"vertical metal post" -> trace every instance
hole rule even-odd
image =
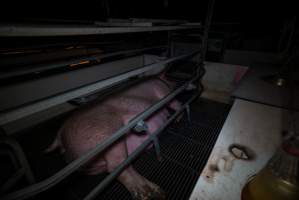
[[[110,18],[110,9],[109,0],[104,0],[103,2],[105,9],[106,13],[106,17],[107,19]]]
[[[171,31],[168,31],[167,34],[167,48],[168,46],[167,50],[166,54],[168,54],[165,56],[169,57],[172,57],[173,55],[172,47],[172,43],[171,38],[172,40]]]
[[[208,40],[208,36],[211,24],[212,19],[213,11],[215,0],[209,0],[207,14],[205,23],[204,28],[204,30],[203,43],[200,63],[203,63],[205,60],[207,50]]]
[[[0,154],[5,154],[11,157],[11,159],[16,169],[16,171],[14,175],[9,178],[7,182],[0,187],[0,192],[4,192],[12,188],[21,178],[21,177],[25,177],[30,184],[33,184],[35,181],[35,179],[25,155],[21,147],[18,142],[10,138],[7,138],[7,137],[0,140],[0,144],[2,144],[8,146],[10,150],[1,152]]]
[[[188,122],[191,123],[191,115],[190,110],[190,106],[189,103],[186,107],[186,111],[187,117]]]
[[[160,147],[159,142],[157,136],[158,135],[152,134],[150,136],[153,142],[156,154],[158,161],[162,161],[162,159]]]

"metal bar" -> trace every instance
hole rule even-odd
[[[46,76],[13,84],[3,85],[0,90],[0,114],[6,112],[29,105],[31,105],[50,98],[61,95],[92,84],[123,74],[130,71],[139,69],[144,66],[143,59],[146,55],[137,55],[135,56],[131,56],[121,59],[117,59],[109,62],[105,62],[87,67],[77,67],[73,68],[69,66],[65,68],[71,68],[71,69],[61,73],[56,73],[50,76]]]
[[[52,187],[58,183],[85,164],[92,158],[100,153],[110,146],[123,136],[141,120],[144,120],[156,111],[161,108],[169,102],[176,96],[180,93],[185,90],[189,83],[195,81],[199,76],[198,72],[195,77],[177,89],[172,92],[155,104],[151,106],[143,112],[141,113],[131,120],[130,120],[128,124],[122,127],[108,138],[99,144],[94,148],[79,158],[75,160],[69,164],[61,170],[52,176],[39,183],[37,183],[7,195],[2,198],[4,200],[21,199],[25,199],[44,191]]]
[[[213,13],[213,11],[215,0],[210,0],[208,4],[207,16],[206,19],[204,27],[205,27],[204,30],[203,43],[202,48],[201,59],[200,63],[204,62],[205,60],[207,50],[208,42],[208,36],[211,24]]]
[[[4,184],[3,182],[3,184],[0,188],[0,194],[4,193],[11,189],[24,175],[25,173],[25,169],[23,168],[18,169]]]
[[[194,56],[198,51],[197,51],[179,56],[165,60],[136,69],[108,79],[104,80],[85,86],[79,88],[63,94],[57,95],[53,97],[30,104],[23,107],[19,108],[9,111],[0,113],[0,126],[5,124],[27,116],[65,102],[70,100],[93,92],[107,87],[120,82],[129,78],[139,75],[143,73],[162,66],[169,63],[173,62],[177,60],[183,59]]]
[[[124,33],[132,33],[143,32],[162,31],[179,30],[201,28],[197,26],[163,26],[141,27],[99,27],[95,26],[77,25],[78,26],[70,25],[29,25],[19,25],[21,24],[12,25],[2,24],[0,27],[0,37],[26,37],[49,36],[64,36],[87,35],[111,34]]]
[[[130,154],[126,160],[125,160],[111,173],[98,185],[83,199],[86,200],[91,200],[95,198],[97,194],[98,194],[104,190],[106,186],[107,186],[124,170],[127,166],[131,164],[132,161],[137,158],[137,156],[141,154],[146,147],[152,142],[153,142],[153,137],[150,137],[140,145],[134,152]],[[181,107],[181,109],[177,111],[168,119],[166,123],[165,123],[157,130],[153,133],[152,134],[155,138],[159,134],[186,108],[198,95],[197,94],[193,96]]]
[[[156,19],[140,18],[131,18],[129,19],[133,22],[145,22],[160,23],[179,23],[183,24],[184,23],[188,23],[188,21],[186,20],[181,20],[173,19],[175,20],[163,19]]]
[[[9,157],[9,160],[10,158],[12,164],[14,168],[14,169],[18,169],[20,166],[20,164],[17,160],[15,156],[11,150],[1,149],[0,152],[0,157],[5,156]]]
[[[89,56],[99,54],[103,52],[102,50],[96,47],[85,47],[77,45],[74,44],[73,46],[61,48],[57,47],[56,48],[51,50],[39,49],[16,50],[7,51],[0,54],[2,58],[1,59],[0,64],[1,62],[1,71],[3,67],[3,71],[8,69],[9,71],[12,67],[17,66],[24,66],[24,64],[28,63],[32,65],[39,63],[45,63],[50,62],[54,60],[63,60],[83,56]]]
[[[191,123],[191,117],[190,106],[186,106],[186,110],[187,118],[188,122]]]
[[[0,144],[4,144],[8,146],[12,149],[17,160],[24,170],[24,174],[26,178],[29,183],[34,183],[35,181],[35,179],[30,167],[30,166],[22,149],[18,142],[12,139],[6,138],[2,140],[0,140]]]
[[[161,150],[159,142],[157,136],[153,134],[151,134],[150,137],[152,137],[152,141],[153,141],[156,154],[158,160],[161,161],[162,159],[161,154]]]
[[[152,23],[150,22],[95,22],[96,25],[110,27],[151,27],[152,25]]]
[[[145,51],[150,50],[161,48],[166,48],[166,46],[155,46],[157,47],[142,48],[140,49],[126,50],[110,53],[100,55],[85,56],[78,58],[65,61],[62,61],[49,64],[38,65],[38,66],[27,69],[0,74],[0,79],[6,78],[10,78],[14,76],[18,76],[39,71],[39,72],[42,71],[59,68],[63,66],[66,66],[71,64],[75,64],[80,62],[83,60],[89,60],[87,61],[97,60],[105,58],[119,55],[123,54],[127,54],[141,52]]]

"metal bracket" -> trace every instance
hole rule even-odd
[[[133,129],[134,131],[138,133],[142,133],[148,131],[148,127],[146,123],[142,120],[138,122]]]
[[[160,162],[162,159],[160,150],[160,146],[158,140],[157,135],[153,134],[149,134],[149,136],[153,142],[157,157],[157,158]],[[148,125],[142,120],[140,120],[133,129],[135,132],[139,133],[143,133],[147,131],[148,131]]]
[[[190,82],[186,88],[187,91],[193,90],[197,88],[195,84],[191,83]]]

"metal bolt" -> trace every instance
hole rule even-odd
[[[145,132],[148,130],[148,127],[146,123],[142,120],[140,121],[135,125],[134,130],[134,131],[138,133]]]

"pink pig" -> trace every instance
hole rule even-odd
[[[101,101],[91,103],[79,109],[63,124],[53,144],[47,150],[51,151],[58,147],[64,154],[67,161],[71,161],[81,156],[89,150],[93,148],[102,141],[108,138],[116,131],[126,124],[138,114],[167,95],[171,91],[172,83],[163,81],[157,78],[150,78],[121,92],[110,96]],[[155,131],[165,123],[169,115],[168,111],[165,108],[158,111],[145,120],[149,130],[142,134],[137,134],[131,131],[127,135],[111,146],[105,151],[91,160],[82,170],[88,174],[95,175],[106,171],[111,172],[133,152],[141,143],[147,139],[149,134]],[[164,199],[165,195],[161,188],[148,180],[136,172],[131,165],[120,174],[117,179],[129,190],[134,199]],[[175,110],[179,109],[181,105],[178,101],[173,100],[168,106]]]

